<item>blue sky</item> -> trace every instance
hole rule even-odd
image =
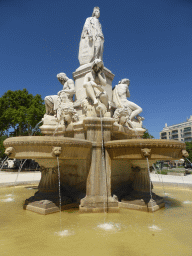
[[[105,66],[115,74],[113,85],[114,87],[121,78],[130,78],[130,100],[143,108],[142,114],[145,118],[143,124],[155,138],[159,138],[159,133],[163,128],[165,123],[171,125],[185,121],[192,113],[192,4],[192,0],[122,0],[118,1],[108,0],[103,1],[82,0],[84,1],[48,0],[0,0],[1,15],[0,20],[0,72],[1,96],[8,90],[21,90],[25,88],[34,95],[41,94],[43,99],[46,95],[55,94],[62,88],[55,75],[63,71],[71,78],[74,71],[79,67],[78,56],[78,50],[81,32],[86,18],[92,16],[93,6],[99,6],[101,13],[100,19],[105,39],[103,60]]]

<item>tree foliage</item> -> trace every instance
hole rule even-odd
[[[43,116],[45,112],[45,107],[42,99],[40,95],[38,94],[34,96],[28,93],[29,92],[26,89],[14,91],[8,90],[0,99],[0,135],[9,135],[9,129],[13,130],[12,134],[13,136],[30,135],[32,131],[36,124],[40,121]]]
[[[143,135],[143,139],[153,139],[155,137],[153,136],[151,134],[150,135],[147,128]]]
[[[189,157],[186,158],[189,159],[190,162],[192,162],[192,141],[190,142],[185,142],[186,146],[186,149],[189,154]]]
[[[5,135],[3,136],[1,136],[0,139],[0,158],[3,159],[6,155],[4,153],[5,149],[3,145],[3,141],[8,137]]]

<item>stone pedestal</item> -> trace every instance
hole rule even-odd
[[[64,136],[63,125],[59,124],[57,121],[56,117],[54,116],[50,116],[45,114],[44,117],[43,119],[42,117],[43,124],[40,128],[43,135],[49,136],[53,136],[54,133],[54,136]]]
[[[114,120],[110,118],[102,118],[102,126],[100,118],[86,118],[84,121],[84,125],[86,132],[87,136],[87,140],[92,141],[92,153],[90,166],[89,173],[87,178],[86,197],[81,200],[80,208],[80,212],[99,212],[110,211],[118,211],[118,202],[115,198],[111,197],[111,161],[109,156],[107,152],[104,148],[102,142],[102,137],[105,142],[111,140],[111,131]]]
[[[56,212],[60,211],[59,210],[60,199],[59,196],[59,188],[58,171],[57,167],[53,168],[47,168],[41,167],[41,179],[38,188],[38,192],[35,193],[35,195],[26,200],[24,205],[24,209],[32,211],[44,215]],[[61,194],[61,205],[62,209],[65,209],[66,204],[68,209],[71,205],[71,207],[75,207],[72,205],[74,204],[71,199],[66,196]],[[78,207],[78,205],[75,206]]]
[[[84,82],[84,78],[86,74],[90,72],[91,70],[92,63],[91,63],[80,66],[73,74],[73,78],[75,82],[76,98],[78,100],[82,100],[86,98],[87,97],[85,89],[83,86]],[[110,102],[112,99],[112,82],[114,78],[115,75],[108,69],[105,66],[103,69],[103,73],[104,72],[106,77],[107,83],[104,89],[107,92],[109,100]]]
[[[155,193],[152,193],[152,188],[153,186],[150,179],[148,169],[147,163],[144,162],[146,161],[138,161],[138,165],[132,167],[133,175],[133,179],[132,186],[133,190],[129,195],[124,197],[119,203],[119,207],[122,208],[132,209],[150,212],[152,212],[156,211],[165,206],[165,204],[162,197],[157,196]]]

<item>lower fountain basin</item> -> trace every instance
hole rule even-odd
[[[132,211],[124,209],[120,209],[120,213],[108,214],[101,213],[89,214],[79,214],[77,209],[66,210],[61,212],[44,216],[27,211],[23,211],[22,204],[26,197],[31,197],[34,193],[34,189],[30,190],[20,186],[15,187],[13,201],[8,200],[13,192],[13,187],[0,189],[1,193],[0,202],[1,216],[0,220],[1,226],[0,238],[1,244],[1,255],[12,255],[14,250],[14,256],[51,255],[63,256],[64,254],[72,256],[81,255],[88,256],[93,255],[97,256],[102,254],[102,256],[130,255],[134,256],[143,255],[152,256],[156,255],[160,256],[169,255],[179,256],[184,255],[191,256],[192,218],[192,191],[185,189],[178,189],[165,187],[166,196],[164,196],[163,189],[163,184],[160,188],[155,186],[154,191],[164,197],[165,203],[165,208],[157,212],[153,215],[144,213],[139,211]]]

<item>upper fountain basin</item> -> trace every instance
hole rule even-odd
[[[4,141],[4,145],[6,148],[6,153],[9,157],[13,158],[22,159],[56,159],[57,156],[59,156],[59,159],[86,159],[88,155],[92,146],[91,142],[85,140],[70,138],[62,137],[40,136],[27,136],[23,137],[15,137],[9,138]]]
[[[112,160],[116,160],[120,159],[125,160],[143,160],[147,157],[149,158],[148,159],[154,162],[158,160],[172,160],[179,159],[183,157],[182,150],[184,150],[186,146],[185,147],[185,143],[173,140],[148,139],[125,139],[127,140],[110,141],[104,144]]]

